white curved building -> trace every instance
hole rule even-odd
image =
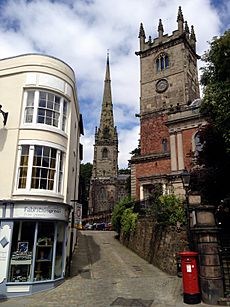
[[[28,54],[0,60],[0,105],[2,105],[0,117],[0,236],[0,295],[12,296],[29,294],[53,287],[65,277],[66,260],[70,257],[75,240],[74,233],[71,229],[72,209],[75,205],[78,198],[79,168],[81,155],[80,136],[83,132],[82,120],[77,99],[76,82],[73,70],[65,63],[53,57],[35,54]],[[5,126],[3,120],[6,112],[8,112],[8,117]]]

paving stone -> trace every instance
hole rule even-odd
[[[54,307],[103,307],[116,306],[113,302],[119,302],[118,298],[122,298],[127,305],[116,305],[119,306],[178,307],[186,307],[187,305],[182,303],[182,296],[181,279],[175,276],[170,276],[153,266],[119,243],[115,238],[115,232],[80,231],[78,243],[73,259],[71,275],[64,283],[51,290],[25,297],[16,297],[0,303],[0,307],[39,307],[43,306]],[[199,304],[195,306],[198,306],[208,307],[208,305]]]

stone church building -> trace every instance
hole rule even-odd
[[[204,119],[200,118],[199,109],[200,99],[197,65],[197,60],[199,57],[196,53],[196,38],[193,26],[190,28],[184,19],[180,6],[177,18],[177,29],[170,35],[164,33],[163,25],[161,19],[159,20],[158,31],[158,37],[152,39],[150,35],[147,41],[143,25],[141,24],[139,33],[140,49],[136,54],[140,57],[140,115],[140,153],[132,157],[130,161],[131,169],[131,193],[133,198],[140,199],[145,199],[149,197],[157,185],[161,184],[163,193],[169,193],[184,194],[181,179],[181,174],[185,168],[190,171],[192,165],[194,156],[199,147],[199,129],[201,125],[205,124]]]
[[[118,175],[118,135],[116,126],[114,124],[113,109],[111,88],[109,56],[107,53],[106,73],[104,83],[104,90],[101,115],[99,128],[96,127],[95,135],[94,156],[92,174],[90,186],[89,199],[89,214],[95,214],[104,212],[111,213],[116,203],[122,198],[127,195],[126,184],[129,175]]]

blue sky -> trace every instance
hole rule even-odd
[[[208,43],[213,37],[221,34],[230,27],[230,0],[224,0],[119,0],[29,0],[0,0],[0,58],[34,52],[45,53],[61,59],[66,62],[74,69],[77,80],[77,86],[80,109],[83,116],[85,131],[85,136],[81,139],[84,146],[84,162],[92,162],[95,126],[99,125],[107,49],[110,49],[110,56],[112,87],[115,123],[118,129],[119,139],[119,167],[127,167],[127,161],[130,157],[129,152],[137,146],[139,135],[139,120],[135,117],[135,113],[139,113],[139,59],[135,54],[139,47],[138,35],[140,22],[143,22],[146,34],[155,37],[157,33],[158,19],[162,19],[165,32],[171,34],[177,27],[176,21],[178,8],[181,4],[184,17],[188,22],[189,26],[194,25],[197,38],[197,53],[201,56],[208,47]]]

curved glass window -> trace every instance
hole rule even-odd
[[[35,90],[29,90],[25,92],[25,106],[24,119],[24,123],[29,124],[42,124],[52,126],[65,131],[66,126],[68,103],[64,98],[51,92]]]
[[[24,189],[28,190],[33,189],[48,190],[53,191],[57,193],[61,193],[62,184],[63,176],[63,152],[57,149],[48,146],[32,145],[21,145],[20,149],[21,153],[19,165],[18,178],[17,189]]]

